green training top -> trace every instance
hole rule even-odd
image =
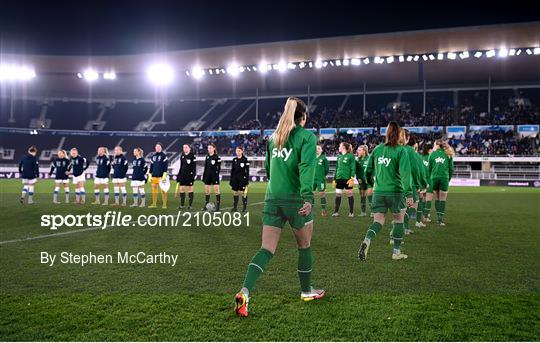
[[[316,182],[322,181],[326,182],[326,176],[328,175],[329,171],[329,162],[325,154],[321,154],[321,155],[317,157],[316,164],[317,162],[315,173],[315,178],[314,178]]]
[[[447,156],[445,152],[441,149],[437,149],[429,155],[428,165],[428,169],[430,178],[438,178],[451,180],[454,172],[454,166],[453,159]]]
[[[281,149],[275,147],[272,139],[268,140],[265,162],[265,166],[266,174],[269,180],[264,201],[286,202],[303,200],[313,203],[313,195],[312,191],[316,166],[316,145],[317,141],[316,136],[299,125],[297,125],[290,133],[287,141]]]
[[[351,153],[347,153],[345,154],[341,154],[338,156],[335,174],[334,179],[349,179],[354,177],[356,169],[356,161],[354,155]]]
[[[357,180],[361,180],[365,183],[366,182],[365,173],[365,168],[367,164],[368,158],[370,156],[361,157],[357,156],[356,159],[356,168],[355,172],[356,178]]]
[[[411,171],[412,185],[414,190],[423,189],[426,187],[425,174],[423,163],[420,155],[416,152],[412,146],[406,144],[405,148],[408,154],[411,166]]]
[[[381,194],[396,194],[400,193],[411,194],[411,168],[410,163],[406,149],[402,146],[386,146],[383,142],[374,149],[369,157],[368,164],[365,171],[367,180],[373,180],[373,192]]]

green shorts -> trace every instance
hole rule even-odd
[[[313,214],[311,213],[305,217],[298,214],[298,210],[303,206],[303,202],[290,202],[286,204],[282,202],[278,204],[274,202],[266,201],[264,202],[262,221],[263,225],[271,226],[279,228],[283,228],[287,222],[288,222],[293,229],[300,229],[304,228],[306,224],[313,221]]]
[[[317,191],[322,192],[326,191],[326,180],[315,180],[313,186],[313,191]]]
[[[449,187],[449,180],[445,178],[432,178],[428,189],[428,193],[432,193],[434,191],[442,191],[447,192]]]
[[[372,201],[372,213],[385,213],[389,210],[395,214],[401,212],[401,210],[406,209],[405,197],[402,193],[396,194],[380,194],[374,193]]]

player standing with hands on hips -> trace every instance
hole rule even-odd
[[[313,257],[310,244],[313,231],[313,221],[312,208],[314,200],[312,192],[316,165],[316,144],[317,140],[314,134],[304,129],[307,118],[307,108],[304,102],[297,98],[289,98],[276,128],[267,145],[265,165],[266,173],[269,180],[264,203],[262,223],[262,246],[252,258],[248,266],[243,286],[235,297],[235,311],[238,316],[247,317],[249,300],[256,282],[273,256],[277,247],[282,229],[288,221],[293,230],[298,249],[298,273],[301,289],[301,300],[308,301],[322,298],[325,294],[324,290],[314,289],[311,284]]]

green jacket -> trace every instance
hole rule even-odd
[[[281,149],[275,147],[272,139],[268,140],[265,162],[265,166],[266,174],[269,180],[264,201],[283,202],[285,203],[290,202],[308,201],[313,203],[313,195],[312,191],[316,166],[316,146],[317,140],[314,134],[308,131],[298,124],[290,133],[287,141]]]
[[[416,152],[412,146],[406,144],[405,148],[408,154],[411,166],[411,176],[412,180],[411,180],[414,190],[423,189],[426,187],[425,170],[421,156]]]
[[[428,166],[429,175],[431,179],[435,178],[446,179],[450,180],[452,178],[454,171],[454,166],[453,159],[447,156],[445,152],[441,149],[437,149],[429,155]]]
[[[367,164],[368,158],[370,156],[361,157],[357,156],[356,159],[356,168],[355,173],[357,181],[358,180],[362,180],[363,184],[364,183],[366,182],[365,173],[365,168]]]
[[[340,179],[345,179],[347,180],[354,177],[356,169],[356,159],[352,153],[347,153],[345,154],[341,154],[338,156],[335,174],[334,178],[335,180]]]
[[[315,181],[322,181],[326,182],[326,176],[328,175],[329,171],[329,162],[325,154],[321,154],[321,155],[317,157],[316,164],[317,162],[315,173]]]
[[[365,171],[367,181],[373,180],[373,192],[381,194],[399,194],[403,193],[407,195],[412,194],[411,175],[411,168],[409,158],[405,147],[401,146],[386,146],[384,143],[379,145],[374,149],[369,157],[367,166]]]

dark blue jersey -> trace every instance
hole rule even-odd
[[[108,178],[111,170],[111,165],[109,156],[105,155],[101,156],[97,156],[96,159],[96,164],[97,166],[95,178]]]
[[[129,167],[128,162],[124,155],[122,154],[123,155],[118,155],[114,157],[113,162],[113,178],[125,178]]]
[[[145,159],[142,157],[136,159],[132,161],[132,165],[133,171],[132,176],[132,180],[137,181],[145,181],[145,176],[148,170]]]
[[[67,158],[55,158],[52,162],[50,172],[50,174],[55,173],[55,179],[58,180],[62,180],[69,179],[68,175],[65,173],[69,170],[68,169],[70,162]]]
[[[70,162],[70,164],[68,168],[68,171],[72,171],[73,176],[77,177],[78,176],[82,175],[84,171],[88,168],[89,164],[89,161],[85,158],[79,155],[79,156],[75,157],[71,157]]]
[[[151,161],[150,172],[153,177],[162,177],[164,173],[166,173],[168,169],[168,159],[165,153],[161,152],[159,153],[154,153],[151,158]]]
[[[19,173],[21,174],[21,178],[26,179],[34,179],[39,177],[39,165],[37,160],[36,157],[30,154],[26,154],[28,155],[24,155],[19,164]]]

